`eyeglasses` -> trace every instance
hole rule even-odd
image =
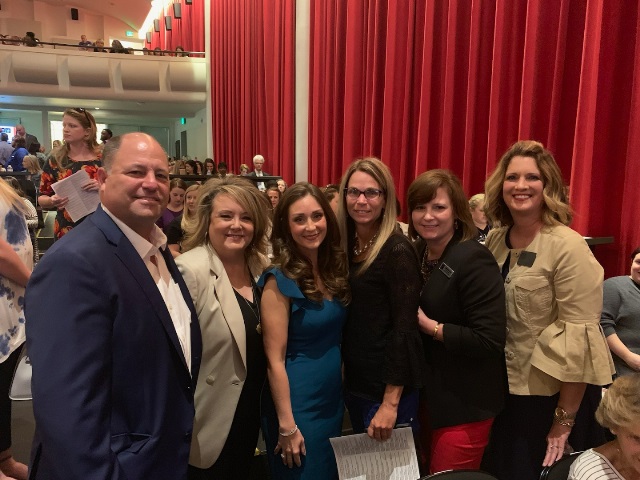
[[[371,200],[377,199],[377,198],[385,193],[383,190],[372,188],[368,188],[363,191],[358,189],[354,187],[350,187],[344,189],[346,196],[352,199],[358,199],[362,195],[364,195],[366,199]]]
[[[91,121],[86,110],[84,108],[76,107],[78,108],[73,108],[73,109],[75,112],[84,114],[88,122],[91,123]]]

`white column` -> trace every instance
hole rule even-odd
[[[295,78],[295,181],[308,181],[308,148],[309,76],[310,22],[309,0],[296,0],[296,27]]]

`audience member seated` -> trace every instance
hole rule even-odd
[[[154,56],[164,56],[164,53],[160,47],[155,47],[153,53]]]
[[[215,163],[212,158],[206,158],[204,164],[204,174],[208,176],[217,176],[217,171]]]
[[[28,47],[36,47],[39,45],[39,41],[35,36],[34,32],[26,32],[26,34],[24,38],[23,39],[23,44]]]
[[[170,183],[170,193],[169,202],[162,215],[155,223],[164,231],[171,222],[177,217],[183,213],[185,193],[187,189],[187,184],[181,178],[173,178]]]
[[[581,235],[568,227],[573,216],[560,170],[552,154],[538,142],[526,140],[513,144],[502,157],[486,184],[485,210],[491,221],[499,221],[502,227],[491,231],[485,243],[502,269],[506,294],[507,336],[505,352],[509,389],[505,409],[496,417],[491,436],[487,469],[500,479],[537,480],[543,467],[550,465],[562,457],[569,444],[569,437],[588,384],[608,385],[615,369],[599,323],[602,301],[603,271]],[[572,435],[571,446],[579,451],[589,448],[588,441]]]
[[[472,196],[469,200],[469,208],[471,212],[472,219],[478,231],[478,234],[476,239],[479,243],[484,244],[487,236],[491,228],[484,211],[485,195],[481,193]]]
[[[26,147],[26,142],[25,137],[15,135],[13,138],[12,145],[14,149],[9,159],[6,164],[6,169],[9,171],[19,172],[24,170],[23,162],[23,158],[28,155],[28,151]]]
[[[189,54],[185,52],[184,48],[181,46],[179,45],[175,47],[176,55],[176,57],[189,57]]]
[[[228,174],[229,176],[233,175],[227,170],[227,164],[224,162],[219,162],[217,167],[218,173],[218,178],[225,178]]]
[[[229,178],[224,180],[213,179],[201,188],[196,215],[188,230],[188,236],[184,244],[185,252],[175,260],[193,300],[202,333],[202,363],[195,393],[195,415],[187,480],[236,479],[248,479],[260,428],[260,397],[266,377],[266,362],[261,334],[260,293],[255,281],[266,266],[265,245],[266,218],[263,214],[265,199],[243,179]]]
[[[42,170],[39,159],[34,155],[26,155],[23,160],[23,165],[25,169],[29,174],[27,178],[32,186],[26,189],[26,193],[30,198],[33,197],[35,203],[37,206],[37,200],[42,172]]]
[[[113,40],[111,45],[111,49],[110,53],[128,54],[129,52],[122,44],[119,40]]]
[[[17,179],[14,177],[8,176],[10,177],[4,177],[4,179],[20,197],[22,199],[25,206],[25,210],[24,216],[27,223],[27,227],[31,230],[36,229],[38,222],[37,212],[35,207],[31,200],[27,196],[25,192]]]
[[[332,209],[337,216],[338,213],[338,209],[341,197],[339,190],[340,186],[336,184],[330,184],[325,187],[322,190]]]
[[[599,447],[587,450],[574,461],[570,469],[568,480],[636,480],[640,478],[640,373],[631,373],[616,379],[611,386],[605,393],[595,415],[596,419],[603,427],[607,428],[616,436],[615,440],[609,442]]]
[[[287,188],[287,183],[282,179],[280,179],[276,181],[278,188],[281,193],[282,193],[283,195]]]
[[[282,194],[278,188],[276,182],[270,182],[266,189],[265,193],[270,202],[272,208],[274,211],[281,198]]]
[[[491,253],[476,241],[477,231],[470,214],[465,193],[458,178],[447,170],[436,169],[422,173],[408,187],[409,237],[419,239],[416,245],[419,255],[423,284],[418,315],[427,367],[424,389],[421,394],[421,403],[431,431],[420,432],[430,445],[430,473],[452,470],[479,469],[494,419],[504,406],[505,388],[504,350],[506,326],[505,293],[500,271]]]
[[[90,41],[88,41],[86,35],[81,35],[81,40],[78,44],[81,51],[87,51],[90,49],[87,47],[92,47],[93,43]]]
[[[189,223],[194,219],[197,212],[197,201],[199,184],[195,184],[188,187],[185,192],[185,206],[183,213],[170,222],[166,229],[167,240],[167,244],[174,258],[180,255],[182,251],[181,245],[185,235]]]
[[[631,257],[630,275],[609,278],[604,283],[604,294],[603,307],[600,321],[613,357],[617,375],[626,375],[640,370],[640,246],[632,252]]]
[[[96,52],[106,53],[109,51],[108,50],[104,48],[104,41],[101,37],[95,41],[93,51]]]
[[[249,169],[248,165],[243,163],[243,164],[240,165],[240,176],[245,176],[249,174]]]
[[[5,131],[0,134],[0,166],[4,167],[13,153],[14,149],[11,144],[8,143],[8,135]]]

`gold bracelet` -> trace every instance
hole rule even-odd
[[[577,412],[575,413],[570,413],[566,411],[561,407],[557,407],[554,412],[554,422],[567,427],[573,427],[575,424],[575,420]]]
[[[437,333],[441,324],[439,323],[438,322],[434,329],[433,336],[433,338],[436,338]]]
[[[287,437],[291,436],[297,432],[298,431],[298,427],[296,424],[293,429],[288,432],[284,433],[279,432],[279,435],[283,437]]]

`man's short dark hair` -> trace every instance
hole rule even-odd
[[[40,143],[33,143],[28,147],[29,154],[34,155],[39,152],[41,146]]]
[[[4,132],[3,131],[0,135],[0,141],[8,141],[8,134]]]
[[[124,134],[111,138],[105,145],[102,154],[102,164],[104,168],[107,172],[110,172],[113,162],[118,151],[121,145]]]
[[[107,132],[109,136],[109,138],[110,140],[113,136],[113,132],[109,129],[105,128],[101,131],[106,132]]]

